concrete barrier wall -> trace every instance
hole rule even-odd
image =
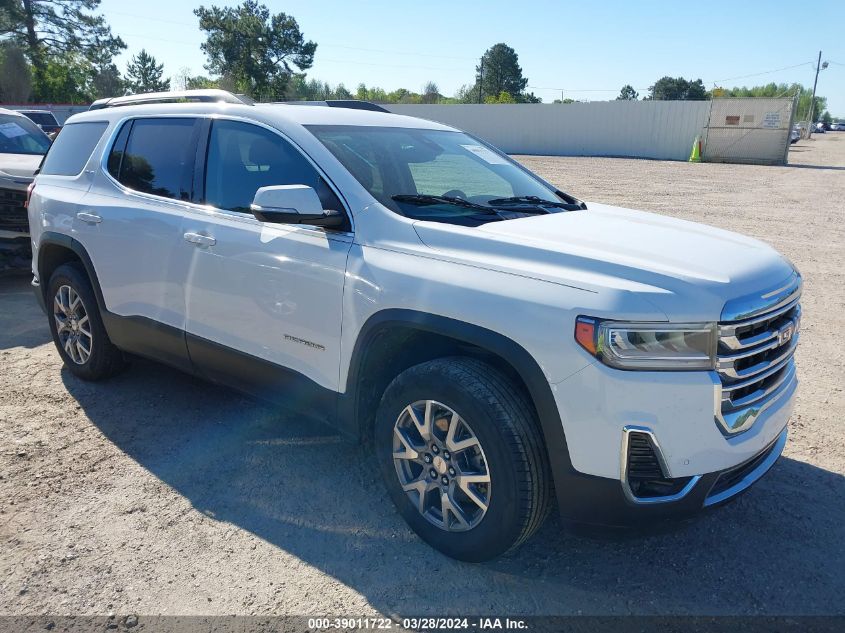
[[[610,101],[571,104],[457,105],[385,105],[392,112],[436,121],[465,130],[491,143],[507,153],[573,156],[610,156],[678,160],[688,159],[695,137],[702,134],[707,123],[710,107],[710,101]]]
[[[473,104],[451,105],[384,105],[392,112],[436,121],[465,130],[512,154],[560,155],[565,156],[611,156],[679,160],[687,160],[694,138],[703,134],[710,110],[710,101],[609,101],[566,104],[523,104],[491,105]],[[12,109],[47,109],[53,111],[60,124],[73,114],[87,110],[87,105],[4,105],[0,107]]]

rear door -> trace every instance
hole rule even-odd
[[[83,200],[74,219],[74,230],[90,255],[100,283],[106,308],[110,314],[106,316],[110,336],[118,346],[136,353],[157,358],[186,369],[190,368],[184,338],[185,316],[185,282],[191,253],[184,247],[181,230],[183,216],[191,198],[196,146],[201,120],[190,116],[132,118],[123,123],[117,132],[97,181]]]

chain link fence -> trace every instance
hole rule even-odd
[[[709,118],[705,130],[702,160],[713,162],[768,164],[786,164],[796,105],[795,97],[773,98],[715,98],[711,101]]]

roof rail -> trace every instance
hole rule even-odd
[[[201,90],[189,90],[166,92],[157,92],[100,99],[92,103],[88,110],[94,110],[106,108],[135,105],[158,103],[191,102],[217,102],[247,105],[253,105],[254,101],[246,95],[236,95],[228,91],[216,89],[205,89]]]
[[[366,101],[351,99],[344,99],[344,100],[300,101],[286,101],[281,103],[292,105],[323,106],[363,110],[387,113],[390,111],[379,105]]]

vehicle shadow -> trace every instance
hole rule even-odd
[[[412,534],[390,505],[367,450],[342,439],[320,423],[257,404],[233,393],[147,361],[137,361],[126,373],[104,384],[84,384],[63,369],[63,383],[91,420],[109,440],[207,516],[248,531],[361,593],[376,610],[393,616],[467,614],[734,614],[761,613],[810,614],[843,612],[845,541],[845,477],[786,457],[754,489],[734,503],[686,524],[644,534],[569,529],[553,516],[525,546],[498,560],[477,566],[458,562],[436,553]]]
[[[0,349],[8,349],[14,347],[34,348],[51,341],[51,337],[46,318],[39,308],[30,283],[32,279],[31,273],[15,273],[0,276]]]
[[[845,171],[845,166],[831,166],[821,165],[799,164],[789,164],[786,166],[790,167],[802,169],[832,170],[837,171]]]

